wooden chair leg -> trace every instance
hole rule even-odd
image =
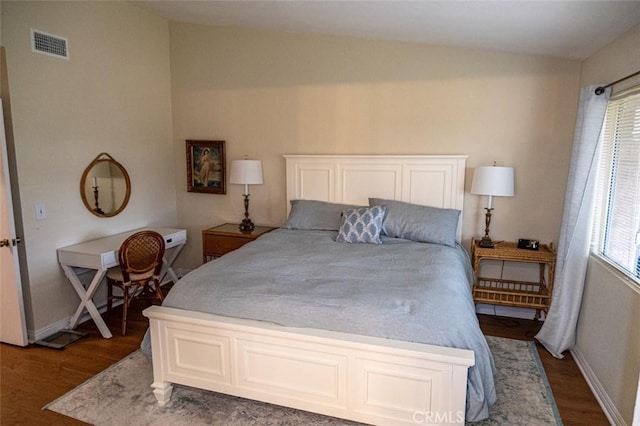
[[[112,282],[109,278],[107,281],[108,292],[107,305],[107,311],[106,315],[109,319],[112,308],[113,292],[113,284]]]
[[[130,301],[129,298],[129,292],[127,287],[123,287],[123,306],[122,327],[122,336],[126,335],[126,330],[127,314]]]
[[[162,303],[164,299],[164,296],[162,292],[161,287],[159,282],[156,282],[154,283],[155,287],[155,296],[159,299],[160,303]]]

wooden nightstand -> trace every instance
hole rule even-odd
[[[202,231],[203,257],[203,263],[211,259],[222,256],[227,253],[237,249],[246,244],[256,239],[260,236],[277,228],[272,227],[256,226],[254,230],[250,233],[244,233],[239,231],[238,224],[233,224],[227,223],[225,224],[210,228]]]
[[[517,244],[510,242],[497,243],[494,248],[482,248],[478,246],[478,241],[474,238],[471,243],[472,264],[474,273],[473,295],[475,303],[485,303],[517,307],[536,308],[535,320],[539,319],[541,309],[547,314],[551,301],[556,259],[556,252],[554,244],[540,245],[537,251],[517,248]],[[480,275],[480,264],[482,260],[490,260],[532,263],[538,263],[540,269],[538,282],[521,281],[482,277]]]

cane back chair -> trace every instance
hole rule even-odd
[[[160,288],[159,276],[161,272],[165,247],[164,237],[155,231],[140,231],[127,238],[120,247],[118,254],[119,266],[109,269],[107,273],[108,294],[107,307],[107,315],[109,315],[112,308],[113,299],[123,299],[122,334],[126,335],[127,314],[130,303],[137,299],[158,300],[162,302],[164,298]],[[122,295],[114,295],[112,287],[119,287]]]

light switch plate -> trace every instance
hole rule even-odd
[[[37,203],[35,206],[35,215],[37,220],[45,220],[47,216],[45,204],[43,203]]]

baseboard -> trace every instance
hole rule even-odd
[[[33,343],[38,340],[41,340],[61,330],[69,328],[70,318],[69,317],[48,325],[44,327],[37,330],[28,329],[27,332],[28,342]]]
[[[33,343],[38,340],[41,340],[61,330],[69,328],[70,322],[72,317],[68,317],[36,330],[27,330],[27,335],[29,343]],[[78,324],[91,320],[89,313],[85,310],[78,320]],[[176,275],[180,278],[190,271],[190,269],[175,269]],[[106,300],[99,305],[96,306],[98,310],[101,314],[106,312]],[[122,304],[122,300],[115,300],[113,303],[113,307],[117,307]],[[165,281],[160,285],[164,285],[172,281]]]
[[[613,425],[628,426],[613,402],[610,398],[594,372],[589,365],[586,359],[578,347],[576,346],[570,351],[580,370],[586,381],[604,412],[605,415],[611,424]]]
[[[44,339],[61,330],[69,328],[71,317],[63,319],[39,329],[35,330],[27,330],[28,338],[29,343],[34,343],[35,341]],[[78,324],[79,324],[91,319],[90,315],[86,312],[79,318]],[[98,307],[99,312],[102,313],[106,311],[106,303],[103,307]],[[118,301],[114,303],[114,306],[117,306],[123,302]]]
[[[55,322],[37,330],[27,330],[29,343],[33,343],[38,340],[41,340],[61,330],[69,328],[72,316]],[[89,313],[85,310],[78,320],[78,325],[92,319]],[[105,300],[102,304],[95,306],[101,314],[107,311],[106,302]],[[115,300],[113,303],[113,307],[118,307],[123,303],[122,300]]]
[[[535,316],[536,310],[534,309],[505,306],[486,304],[476,304],[476,313],[490,315],[532,320]],[[544,320],[545,316],[544,311],[542,311],[540,320]]]

